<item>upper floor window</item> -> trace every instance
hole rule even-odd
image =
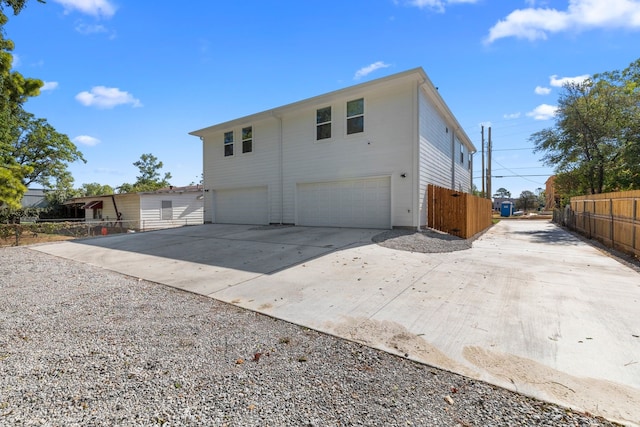
[[[462,144],[460,144],[460,163],[463,164],[464,164],[464,145]]]
[[[331,131],[332,133],[331,125],[332,119],[331,110],[331,106],[319,109],[318,109],[316,113],[316,121],[317,125],[316,132],[316,139],[319,140],[331,138]]]
[[[347,134],[360,133],[364,131],[364,98],[357,99],[347,102]]]
[[[233,131],[229,131],[224,133],[224,156],[233,156],[234,150],[234,135]]]
[[[253,151],[252,136],[252,126],[248,126],[250,127],[246,127],[242,128],[242,153],[249,153]]]

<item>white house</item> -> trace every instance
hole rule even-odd
[[[469,193],[472,183],[472,155],[476,149],[421,67],[215,125],[191,133],[203,141],[204,222],[251,224],[292,224],[296,225],[377,228],[417,228],[426,225],[426,186],[430,183]]]
[[[76,206],[84,211],[85,222],[95,221],[137,230],[144,230],[184,225],[194,225],[203,223],[203,186],[195,185],[183,187],[170,187],[151,192],[130,193],[99,196],[91,196],[74,198],[64,204],[71,206]]]

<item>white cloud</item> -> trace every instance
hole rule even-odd
[[[11,53],[12,59],[12,67],[17,67],[22,64],[21,63],[20,57],[16,54],[15,53]]]
[[[494,25],[489,31],[484,43],[491,43],[501,38],[512,37],[531,40],[546,39],[548,34],[572,30],[576,31],[595,28],[621,28],[640,29],[640,0],[609,0],[605,1],[599,0],[570,0],[567,10],[560,10],[549,8],[534,8],[518,9],[513,11],[505,18]]]
[[[116,8],[114,4],[109,0],[53,0],[57,3],[61,4],[64,8],[66,13],[69,13],[75,10],[88,15],[99,17],[110,18],[115,14]]]
[[[477,3],[478,0],[409,0],[405,2],[409,5],[420,8],[429,8],[439,12],[445,12],[445,5],[458,4],[463,4],[461,3],[472,4]]]
[[[390,67],[390,64],[386,64],[381,61],[379,61],[374,63],[360,69],[356,72],[354,76],[354,80],[357,80],[368,75],[373,72],[379,69]]]
[[[564,77],[560,78],[556,75],[550,76],[550,85],[554,87],[562,87],[566,84],[577,84],[581,83],[590,78],[590,75],[586,74],[585,75],[581,75],[573,77]]]
[[[532,117],[536,120],[548,120],[554,117],[558,107],[546,104],[541,104],[532,111],[526,114],[528,117]]]
[[[510,119],[516,119],[522,116],[520,112],[515,112],[517,113],[504,114],[503,117],[504,118],[509,120]]]
[[[56,89],[58,86],[59,85],[58,82],[49,82],[45,81],[43,86],[39,89],[42,91],[47,91]]]
[[[551,89],[546,87],[538,86],[537,86],[534,91],[536,95],[548,95],[551,91]]]
[[[89,146],[94,146],[102,142],[98,139],[94,137],[86,135],[80,135],[71,140],[75,143],[76,143]]]
[[[76,25],[75,30],[80,33],[86,35],[90,34],[105,33],[108,31],[106,27],[102,25],[98,24],[94,25],[83,23],[85,22],[81,22]]]
[[[118,88],[110,88],[103,86],[96,86],[91,89],[91,92],[85,91],[78,93],[75,97],[77,101],[86,106],[93,106],[100,108],[109,109],[119,105],[131,104],[134,107],[140,107],[142,106],[141,102],[128,92],[119,90]]]

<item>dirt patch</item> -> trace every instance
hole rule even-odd
[[[501,353],[474,346],[464,348],[463,355],[470,362],[494,376],[512,384],[516,391],[526,394],[532,394],[529,390],[534,389],[541,390],[549,396],[549,400],[566,406],[568,401],[577,402],[580,408],[574,408],[620,422],[631,423],[637,423],[640,418],[640,391],[632,388],[608,381],[590,378],[580,378],[561,372],[532,360],[510,354]]]
[[[327,327],[332,334],[354,341],[417,361],[466,376],[477,376],[466,367],[451,359],[438,349],[427,341],[423,336],[412,333],[402,325],[391,321],[378,321],[363,317],[357,318],[345,317],[343,322],[339,323],[328,322]]]

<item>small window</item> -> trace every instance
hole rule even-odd
[[[331,124],[332,120],[331,111],[331,107],[326,107],[317,110],[316,115],[316,121],[317,125],[316,134],[316,139],[318,140],[327,139],[331,138],[331,131],[332,133]]]
[[[170,200],[166,201],[165,200],[161,201],[161,219],[164,220],[172,220],[173,218],[172,205],[172,201]]]
[[[460,148],[460,163],[463,164],[464,164],[464,147],[461,143]]]
[[[364,98],[358,99],[347,102],[347,135],[364,132]]]
[[[468,155],[468,170],[471,170],[472,160],[472,155],[470,152]]]
[[[250,126],[248,127],[242,128],[242,153],[249,153],[253,151],[252,140],[252,127]]]
[[[234,132],[232,131],[228,132],[224,132],[224,156],[233,156]]]
[[[102,218],[102,208],[94,208],[93,210],[92,208],[93,214],[93,219],[96,220],[101,220]]]

